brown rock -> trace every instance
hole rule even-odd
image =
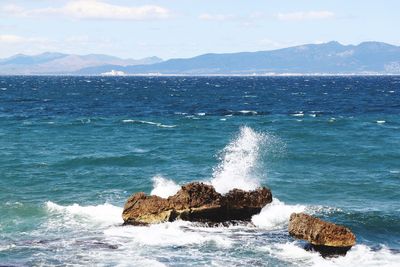
[[[309,215],[302,213],[293,213],[290,217],[288,230],[290,235],[310,242],[312,246],[308,246],[307,248],[311,248],[327,254],[335,254],[336,251],[339,254],[343,254],[354,245],[355,245],[356,241],[355,235],[346,227],[327,222]]]
[[[270,190],[266,188],[262,188],[249,192],[237,189],[232,190],[225,195],[222,195],[215,191],[213,186],[195,182],[184,185],[174,196],[165,199],[157,196],[147,196],[143,193],[137,193],[130,197],[125,204],[122,216],[125,224],[143,225],[147,224],[164,222],[179,219],[191,221],[210,222],[223,222],[233,220],[250,220],[252,215],[259,213],[264,206],[272,201],[272,195]]]

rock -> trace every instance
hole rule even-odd
[[[252,191],[245,191],[237,189],[232,190],[225,195],[222,195],[215,191],[213,186],[195,182],[184,185],[174,196],[167,197],[167,199],[156,196],[147,196],[143,192],[135,194],[128,199],[124,207],[122,216],[125,224],[142,225],[172,221],[179,219],[190,221],[216,223],[234,220],[249,221],[253,215],[259,213],[264,206],[272,201],[272,195],[270,190],[266,188],[262,188]]]
[[[289,225],[288,229],[291,236],[308,241],[311,244],[306,246],[306,250],[314,250],[318,251],[325,256],[333,255],[337,254],[342,255],[346,253],[356,242],[355,235],[346,227],[327,222],[309,215],[302,213],[293,213],[290,217]]]

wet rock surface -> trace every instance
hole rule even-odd
[[[310,244],[306,245],[305,249],[319,251],[323,256],[340,255],[345,255],[348,250],[356,244],[356,237],[351,231],[351,230],[343,226],[337,225],[333,223],[327,222],[304,213],[293,213],[290,217],[288,230],[290,235],[296,238],[308,241]]]
[[[174,196],[163,198],[156,196],[149,196],[142,192],[132,195],[125,204],[122,216],[125,224],[142,225],[172,221],[179,219],[190,221],[194,221],[212,223],[216,223],[230,221],[249,221],[253,215],[259,213],[264,206],[272,201],[272,194],[270,190],[264,187],[251,191],[247,191],[236,189],[230,191],[224,195],[216,192],[213,186],[197,182],[184,185]]]

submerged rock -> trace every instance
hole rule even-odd
[[[142,192],[132,195],[125,204],[122,216],[125,224],[142,225],[172,221],[179,219],[190,221],[208,222],[215,223],[237,220],[245,221],[249,221],[253,215],[259,213],[264,206],[272,201],[272,194],[270,190],[264,187],[253,191],[245,191],[237,189],[232,190],[224,195],[216,192],[213,186],[197,182],[184,185],[174,196],[167,197],[167,199],[156,196],[148,196]]]
[[[346,227],[327,222],[304,213],[293,213],[290,217],[289,225],[288,229],[291,236],[308,241],[310,244],[306,246],[306,250],[312,250],[319,251],[323,256],[336,255],[344,255],[351,247],[355,245],[356,241],[355,235]]]

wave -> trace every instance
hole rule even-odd
[[[157,122],[148,121],[140,120],[138,120],[126,119],[121,121],[124,123],[129,123],[144,124],[153,125],[162,128],[174,128],[178,126],[176,125],[168,125]]]
[[[373,249],[363,244],[356,245],[344,257],[332,258],[322,258],[319,253],[304,250],[302,241],[291,242],[287,237],[286,230],[288,218],[292,212],[311,211],[322,213],[332,209],[328,207],[297,205],[289,205],[274,198],[273,202],[265,207],[259,215],[255,215],[252,220],[256,227],[249,225],[239,225],[224,227],[207,227],[203,224],[184,221],[169,222],[147,226],[121,226],[121,216],[122,208],[107,204],[92,206],[81,206],[77,204],[62,206],[50,201],[46,202],[46,208],[50,215],[51,225],[44,229],[48,233],[55,233],[60,234],[59,229],[63,229],[63,238],[48,239],[50,243],[39,243],[64,248],[67,243],[70,249],[81,251],[82,245],[91,246],[91,253],[84,256],[98,263],[112,262],[125,265],[126,255],[130,256],[130,263],[162,266],[176,261],[165,261],[163,257],[184,257],[189,260],[199,257],[207,257],[208,253],[202,251],[213,251],[213,256],[222,262],[226,261],[246,263],[254,262],[254,257],[265,255],[272,263],[305,266],[330,266],[334,267],[351,266],[380,266],[387,267],[396,266],[400,259],[400,255],[383,246],[377,249]],[[253,254],[236,256],[237,246],[244,245]],[[145,252],[157,253],[159,257],[149,258],[143,258]],[[20,245],[4,246],[0,245],[0,250],[8,251]],[[93,235],[95,239],[91,241],[86,238]],[[100,254],[102,258],[90,258]],[[191,255],[186,258],[185,253]],[[199,253],[196,257],[192,253]]]
[[[170,196],[174,195],[179,191],[181,187],[173,181],[165,178],[159,175],[152,177],[153,183],[153,190],[151,191],[151,195],[156,195],[160,197],[166,198]]]
[[[71,221],[75,223],[96,222],[103,224],[108,225],[122,224],[123,222],[121,215],[123,210],[122,208],[107,203],[99,205],[93,206],[82,206],[78,204],[74,204],[66,206],[59,205],[48,200],[45,204],[46,209],[49,213],[57,215],[62,215],[64,220]]]

